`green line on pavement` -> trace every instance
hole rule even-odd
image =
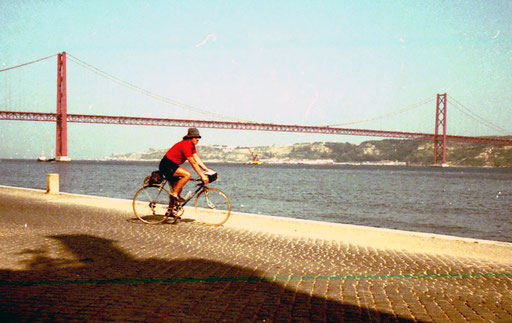
[[[272,277],[222,277],[200,278],[161,278],[139,279],[109,279],[99,280],[95,279],[81,280],[74,280],[22,281],[0,281],[0,285],[32,286],[33,285],[54,285],[77,284],[123,284],[146,283],[175,283],[198,282],[225,282],[248,281],[275,281],[298,280],[344,280],[385,279],[408,278],[448,278],[471,277],[512,277],[512,273],[449,273],[445,274],[434,274],[376,275],[356,275],[334,276],[294,276]]]

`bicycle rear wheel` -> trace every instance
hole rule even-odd
[[[164,222],[168,219],[169,215],[168,209],[170,200],[170,193],[165,188],[158,186],[144,186],[136,193],[133,199],[133,203],[132,203],[134,212],[137,218],[141,221],[148,224],[159,224]]]
[[[195,212],[197,217],[205,224],[213,226],[219,226],[225,223],[229,218],[231,209],[231,205],[227,195],[218,189],[214,188],[205,188],[205,189],[198,194],[195,201]]]

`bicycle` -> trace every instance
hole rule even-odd
[[[144,223],[149,224],[162,224],[168,220],[172,224],[179,223],[184,212],[184,206],[195,197],[194,210],[195,214],[204,224],[212,226],[219,226],[223,224],[228,220],[231,210],[231,204],[226,194],[217,188],[208,187],[201,179],[190,179],[190,181],[199,182],[194,193],[186,197],[185,201],[181,203],[171,196],[165,185],[169,184],[171,193],[173,186],[180,178],[175,177],[170,181],[162,176],[159,171],[154,171],[151,176],[146,177],[143,185],[135,194],[132,202],[133,210],[137,218]],[[210,183],[217,179],[217,173],[205,173],[209,176]]]

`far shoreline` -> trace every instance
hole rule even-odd
[[[401,167],[428,168],[451,169],[457,168],[472,169],[512,169],[512,167],[506,166],[492,167],[494,166],[479,166],[457,165],[450,164],[446,165],[434,165],[412,164],[404,162],[377,161],[373,162],[369,161],[355,162],[324,162],[321,160],[305,160],[299,161],[295,160],[273,161],[267,162],[263,160],[261,165],[255,165],[248,163],[235,162],[219,160],[204,160],[205,163],[236,165],[242,165],[252,167],[259,167],[268,165],[273,166],[282,166],[286,165],[295,166],[368,166]],[[103,158],[94,158],[90,159],[72,159],[72,162],[121,162],[134,163],[138,162],[143,163],[156,163],[160,162],[160,159],[125,159]],[[33,161],[39,163],[36,159],[24,158],[0,158],[0,161]],[[55,161],[54,161],[41,163],[41,164],[45,164],[60,163]]]

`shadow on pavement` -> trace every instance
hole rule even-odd
[[[0,321],[67,321],[71,320],[158,321],[205,320],[216,321],[313,321],[317,322],[362,321],[407,321],[392,315],[295,291],[298,281],[271,281],[259,279],[263,273],[223,263],[196,259],[166,260],[154,258],[140,259],[131,256],[115,246],[114,241],[88,235],[59,235],[50,237],[59,240],[76,260],[51,258],[47,250],[24,250],[31,259],[26,262],[27,269],[22,271],[0,270]]]

